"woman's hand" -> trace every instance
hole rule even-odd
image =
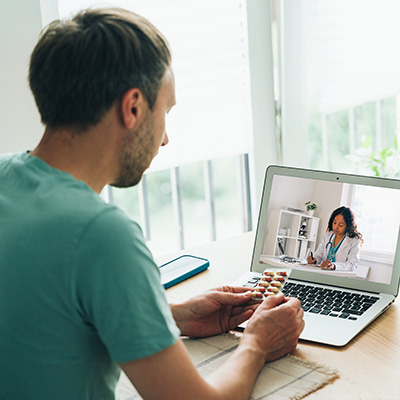
[[[314,257],[310,256],[308,256],[307,259],[307,263],[310,264],[316,264],[316,260],[317,261]]]
[[[321,269],[328,270],[335,270],[335,265],[330,261],[332,260],[325,260],[321,265]]]
[[[183,303],[171,305],[171,309],[175,320],[183,336],[199,337],[203,337],[215,335],[223,333],[233,329],[251,317],[260,304],[252,300],[252,292],[248,288],[224,286],[224,287],[217,288],[197,296]]]

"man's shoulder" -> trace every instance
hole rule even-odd
[[[78,186],[64,188],[57,193],[56,198],[50,204],[55,215],[63,224],[76,226],[80,226],[85,231],[95,231],[95,237],[100,235],[110,238],[114,234],[119,236],[125,234],[136,236],[142,236],[140,226],[135,222],[122,210],[114,204],[106,203],[99,195],[88,188]]]
[[[126,232],[136,235],[141,235],[141,230],[138,224],[130,218],[128,216],[125,212],[118,207],[112,204],[105,203],[102,199],[98,198],[96,202],[92,204],[92,207],[89,207],[90,215],[90,219],[89,223],[94,226],[97,232],[105,231],[112,235],[113,231]],[[89,212],[85,206],[84,212]]]
[[[24,210],[24,216],[28,213],[36,226],[50,226],[57,225],[66,229],[70,228],[77,233],[76,229],[84,229],[95,223],[97,229],[110,230],[113,226],[141,232],[139,227],[120,209],[114,205],[105,202],[101,196],[95,192],[84,182],[76,179],[70,174],[51,167],[39,158],[31,156],[27,153],[17,154],[0,154],[0,171],[1,179],[8,189],[6,194],[8,207]]]
[[[84,190],[77,188],[72,188],[69,190],[64,190],[62,203],[55,207],[56,217],[65,228],[70,228],[80,233],[79,240],[89,239],[100,245],[109,246],[112,244],[118,248],[136,241],[143,242],[143,235],[140,226],[127,215],[124,211],[114,204],[107,203],[96,193],[89,190]]]
[[[7,153],[0,153],[0,161],[4,161],[14,157],[18,155],[19,154]]]
[[[0,153],[0,167],[4,165],[13,163],[14,162],[18,162],[18,161],[23,159],[25,153]]]

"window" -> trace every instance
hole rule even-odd
[[[243,209],[240,201],[242,184],[238,171],[238,157],[219,158],[212,161],[212,184],[214,192],[213,201],[214,215],[210,215],[210,204],[207,200],[207,179],[205,165],[209,161],[186,164],[179,168],[179,189],[181,198],[179,206],[174,198],[174,181],[171,176],[176,170],[170,169],[147,173],[139,185],[128,189],[113,189],[112,194],[114,202],[120,207],[134,220],[140,223],[148,245],[155,254],[167,254],[181,248],[188,248],[214,240],[229,237],[250,229],[242,224]],[[103,192],[103,196],[107,198],[107,187]]]
[[[354,197],[351,207],[355,213],[358,229],[364,236],[370,238],[362,245],[363,255],[366,251],[370,256],[380,257],[391,256],[393,260],[395,250],[397,245],[396,241],[398,236],[400,217],[400,211],[397,207],[393,208],[393,204],[399,204],[400,200],[400,196],[397,190],[363,186],[356,186],[354,192]]]
[[[397,152],[398,116],[400,85],[400,58],[397,50],[400,33],[399,19],[400,15],[400,2],[393,0],[351,0],[308,0],[300,2],[275,0],[275,4],[276,42],[279,46],[275,60],[279,74],[279,86],[282,120],[283,163],[315,168],[394,176],[399,173],[400,169],[396,164],[377,169],[373,160],[374,156],[384,163],[392,152]]]

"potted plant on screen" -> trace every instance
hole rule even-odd
[[[307,212],[307,214],[311,216],[313,215],[315,210],[317,209],[317,205],[314,203],[310,201],[306,202],[305,204]]]

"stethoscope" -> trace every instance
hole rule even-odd
[[[330,248],[328,252],[332,250],[333,242],[332,244],[332,239],[334,235],[334,232],[330,237],[329,241],[328,242],[325,247],[327,250],[329,245],[330,247]]]
[[[332,262],[336,255],[336,253],[341,245],[345,237],[345,236],[342,238],[335,250],[333,247],[333,245],[332,238],[333,238],[335,234],[333,232],[328,242],[325,247],[327,251],[327,259],[328,257]],[[329,250],[328,251],[328,246],[330,246]],[[332,248],[334,251],[333,253]]]

